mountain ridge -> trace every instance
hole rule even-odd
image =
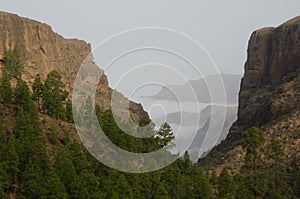
[[[232,126],[226,139],[217,146],[204,158],[199,160],[199,165],[208,168],[221,168],[228,167],[237,170],[242,165],[243,159],[243,152],[240,141],[243,133],[247,128],[254,126],[263,129],[270,139],[275,139],[275,135],[271,135],[267,133],[274,127],[274,121],[282,123],[294,133],[297,134],[297,126],[284,121],[296,114],[299,109],[299,105],[298,100],[300,96],[299,90],[300,66],[300,17],[296,17],[275,28],[264,28],[254,31],[249,39],[247,60],[245,64],[245,74],[242,80],[239,95],[238,119]],[[297,142],[298,138],[289,134],[290,141]],[[299,157],[299,149],[290,152]],[[297,122],[300,118],[294,117],[291,121]],[[285,145],[287,151],[291,145]]]
[[[180,101],[196,101],[202,103],[212,103],[212,98],[211,100],[212,94],[216,100],[214,100],[214,104],[215,103],[225,104],[225,101],[217,101],[219,98],[223,100],[223,97],[218,97],[218,95],[222,95],[224,92],[221,91],[221,89],[225,89],[226,98],[225,99],[227,105],[236,105],[238,101],[238,93],[241,75],[237,74],[230,74],[222,73],[220,74],[210,75],[198,80],[191,80],[183,84],[177,85],[168,85],[161,89],[161,90],[158,94],[151,96],[144,96],[144,98],[149,98],[155,100],[176,100],[173,93],[180,97]],[[224,88],[214,87],[212,82],[219,81],[220,77],[222,79],[224,84]],[[196,99],[191,93],[191,88],[196,94]],[[214,88],[208,88],[208,86],[211,86]],[[213,91],[215,93],[210,93]]]
[[[18,49],[22,58],[22,63],[24,67],[22,78],[31,86],[37,73],[42,77],[40,78],[45,79],[48,73],[56,69],[62,76],[62,80],[66,85],[67,92],[72,93],[73,85],[78,70],[83,62],[88,56],[92,56],[91,45],[83,40],[75,39],[67,39],[52,30],[51,26],[34,20],[18,16],[18,15],[0,11],[0,37],[1,41],[0,48],[0,69],[4,68],[4,61],[5,53],[11,50]],[[97,70],[101,76],[97,89],[96,101],[101,105],[103,109],[109,109],[110,105],[112,89],[108,86],[108,80],[103,70],[98,67],[95,62],[92,61],[90,69]],[[129,100],[129,105],[129,110],[135,120],[139,120],[147,115],[140,104],[135,103]],[[118,93],[119,100],[128,100],[122,95]]]

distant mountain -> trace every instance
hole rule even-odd
[[[226,104],[231,105],[236,105],[238,102],[238,94],[240,86],[241,79],[242,75],[228,74],[221,74],[219,75],[211,75],[206,77],[202,79],[197,80],[189,81],[182,85],[168,85],[163,88],[157,95],[149,96],[143,96],[155,100],[171,100],[178,101],[176,100],[185,101],[196,101],[202,103],[225,104],[226,99]],[[221,79],[225,85],[222,85]],[[226,98],[224,98],[224,93],[226,94]],[[214,96],[212,101],[211,96]]]
[[[167,116],[158,118],[153,118],[153,121],[159,124],[162,121],[167,120],[165,121],[171,124],[175,124],[183,126],[199,126],[199,128],[205,125],[206,122],[208,118],[212,117],[212,115],[222,114],[225,111],[230,112],[230,114],[238,115],[236,114],[237,106],[227,106],[229,107],[214,105],[208,105],[207,107],[202,110],[198,113],[193,113],[185,111],[177,112],[168,114]],[[212,113],[212,109],[213,107],[213,111]]]
[[[232,124],[236,121],[237,117],[237,106],[233,106],[229,107],[213,105],[209,105],[199,113],[181,112],[171,113],[166,116],[166,121],[171,124],[174,125],[174,124],[183,127],[194,127],[194,130],[197,130],[197,132],[190,147],[188,149],[192,160],[197,161],[199,157],[203,155],[204,152],[208,151],[217,144],[218,144],[225,139],[227,135]],[[182,128],[180,133],[183,137],[191,135],[191,130],[188,128]],[[164,121],[164,117],[158,118],[152,120],[157,123],[161,123]],[[183,145],[180,136],[177,141],[177,144]]]
[[[226,138],[230,128],[237,118],[237,107],[213,106],[209,106],[202,111],[201,112],[201,127],[198,131],[190,147],[189,148],[189,152],[192,160],[196,161],[200,156],[202,157],[206,151],[208,151],[216,145]],[[212,113],[212,108],[215,108],[214,113]]]

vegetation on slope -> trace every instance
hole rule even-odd
[[[66,99],[67,95],[59,73],[55,71],[48,74],[47,78],[44,82],[37,76],[31,90],[20,76],[8,76],[9,64],[3,70],[0,87],[1,92],[0,125],[0,198],[150,198],[160,199],[177,198],[261,198],[295,198],[300,197],[300,175],[299,162],[294,158],[286,162],[282,141],[279,137],[271,142],[267,142],[263,132],[256,128],[251,128],[243,133],[242,146],[246,153],[244,163],[239,172],[232,174],[225,168],[218,177],[214,171],[206,173],[199,167],[191,162],[188,153],[168,167],[155,172],[140,174],[130,174],[117,171],[105,166],[92,157],[71,132],[61,128],[61,124],[72,126],[72,113],[70,101]],[[170,146],[174,138],[172,130],[168,124],[164,124],[159,131],[155,131],[150,125],[149,131],[157,135],[146,139],[140,139],[129,136],[123,132],[114,121],[111,110],[104,111],[98,106],[96,107],[98,119],[106,134],[116,145],[129,151],[142,152],[146,153],[166,146]],[[140,122],[141,127],[151,122],[147,117]],[[10,81],[12,77],[18,81],[15,87],[11,86]],[[45,124],[51,124],[47,130]],[[53,148],[56,152],[51,151]]]

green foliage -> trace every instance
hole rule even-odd
[[[64,106],[66,99],[68,96],[68,92],[65,91],[65,86],[61,79],[62,78],[58,71],[53,71],[48,74],[44,84],[43,95],[42,94],[43,107],[48,113],[48,115],[54,118],[59,119],[64,119],[63,116],[65,114],[65,110]]]
[[[64,137],[63,141],[64,145],[68,145],[70,142],[70,138],[71,140],[70,135],[70,133],[68,131],[64,131]]]
[[[79,143],[75,142],[73,142],[69,147],[71,152],[71,156],[72,156],[75,169],[77,172],[78,173],[79,173],[84,170],[89,170],[90,168],[90,163],[89,163],[87,158],[86,151],[83,150],[81,145]]]
[[[52,126],[50,129],[49,137],[50,143],[54,145],[57,144],[58,138],[58,134],[59,134],[56,127]]]
[[[290,195],[291,195],[292,190],[288,182],[288,174],[286,166],[287,164],[284,159],[285,159],[285,155],[283,150],[283,146],[280,139],[276,138],[270,143],[268,147],[267,154],[269,158],[269,165],[267,171],[268,181],[267,186],[268,184],[268,189],[266,192],[266,196],[270,198],[286,198]]]
[[[187,184],[188,182],[186,194],[187,193],[186,197],[192,196],[190,197],[193,198],[208,199],[212,198],[212,193],[208,178],[202,169],[195,165],[194,165],[187,169],[187,174],[188,178],[185,179],[185,180]]]
[[[152,122],[148,115],[147,115],[141,119],[139,123],[139,126],[143,127],[148,125]]]
[[[16,138],[18,138],[29,135],[32,135],[40,137],[41,135],[41,131],[39,123],[39,121],[37,113],[33,110],[28,111],[24,110],[22,106],[18,108],[18,112],[16,122],[16,126],[14,130],[14,135],[15,133]]]
[[[18,114],[16,120],[16,126],[14,130],[14,135],[18,138],[24,136],[27,132],[29,130],[30,126],[28,126],[27,122],[29,118],[25,115],[24,110],[21,106],[18,111]]]
[[[14,131],[14,135],[16,136],[16,144],[15,144],[19,158],[20,163],[19,170],[24,171],[27,163],[33,156],[36,157],[36,161],[38,162],[44,176],[48,175],[50,167],[49,161],[49,157],[46,151],[45,142],[40,127],[38,115],[34,108],[28,111],[24,110],[22,106],[18,110],[18,114],[16,124]]]
[[[173,134],[171,126],[167,123],[163,123],[165,124],[162,124],[157,134],[157,135],[156,139],[161,147],[165,147],[167,146],[171,148],[172,147],[175,145],[173,141],[175,137]]]
[[[0,88],[1,94],[1,98],[4,103],[10,103],[12,100],[12,96],[13,90],[11,86],[10,79],[6,69],[4,69],[2,70],[3,74],[2,75]]]
[[[0,164],[0,199],[4,199],[6,198],[5,195],[5,190],[8,188],[4,186],[7,186],[5,185],[7,177],[5,172],[2,167],[4,165]]]
[[[242,168],[242,173],[244,177],[244,180],[242,184],[246,187],[243,187],[248,190],[254,198],[255,197],[261,197],[265,194],[266,188],[266,181],[265,183],[266,175],[266,171],[264,167],[264,163],[261,156],[262,152],[261,153],[261,148],[265,140],[264,136],[260,130],[254,127],[251,127],[243,133],[243,137],[242,144],[243,147],[246,151],[245,162]]]
[[[14,90],[14,103],[23,108],[24,111],[29,111],[27,112],[33,111],[34,108],[33,103],[31,98],[31,94],[29,88],[24,80],[20,79],[18,79],[17,84]]]
[[[25,169],[21,176],[21,180],[20,189],[19,191],[22,196],[29,198],[45,198],[47,191],[46,192],[45,185],[46,185],[42,170],[41,170],[37,157],[33,156],[26,165]]]
[[[24,81],[19,77],[14,92],[14,101],[8,100],[7,95],[2,95],[3,102],[0,107],[5,106],[0,110],[0,133],[1,137],[0,164],[0,198],[11,197],[17,190],[17,198],[135,198],[170,198],[174,199],[187,198],[191,199],[230,198],[285,198],[300,197],[300,173],[297,169],[297,160],[293,165],[294,171],[288,170],[282,143],[279,138],[266,143],[262,132],[256,128],[251,128],[244,132],[242,145],[246,153],[245,162],[239,173],[233,176],[224,169],[218,178],[213,170],[209,180],[206,173],[198,166],[191,161],[188,152],[172,164],[165,168],[155,172],[140,174],[128,174],[111,169],[98,162],[80,143],[71,140],[69,132],[64,130],[64,147],[57,143],[58,153],[52,156],[51,166],[49,156],[46,150],[45,136],[42,131],[37,110],[31,101],[42,97],[43,108],[54,118],[72,122],[72,105],[70,100],[66,101],[67,94],[58,72],[53,71],[47,78],[44,85],[37,75],[34,88],[35,94],[31,95],[30,90]],[[110,110],[105,111],[96,105],[97,116],[102,128],[111,141],[118,146],[128,151],[145,153],[165,147],[168,149],[173,146],[174,137],[170,126],[165,122],[157,132],[149,117],[142,118],[138,127],[133,127],[131,121],[121,123],[123,128],[133,133],[149,135],[149,138],[140,139],[129,135],[122,131],[116,123]],[[9,130],[7,136],[2,128],[2,119],[7,116],[1,112],[11,109],[17,114],[16,124],[12,134]],[[52,144],[56,144],[58,139],[58,129],[51,127],[49,139]],[[3,82],[9,83],[9,78],[5,80],[5,73],[1,83],[1,92],[10,86],[3,86]],[[92,100],[88,99],[87,110],[93,110]],[[293,183],[293,192],[290,190]]]
[[[299,172],[297,172],[294,184],[294,191],[296,195],[296,196],[300,198],[300,170],[297,171]]]
[[[34,82],[32,86],[33,95],[32,96],[33,100],[36,101],[38,109],[40,109],[40,103],[43,93],[43,88],[44,86],[42,80],[41,82],[41,78],[39,74],[37,74],[35,78]]]
[[[189,151],[186,151],[183,156],[182,159],[182,169],[186,169],[190,167],[192,164],[192,160],[191,162],[190,156],[188,152]]]
[[[56,173],[52,173],[50,178],[47,184],[47,198],[50,199],[66,199],[68,198],[68,194],[64,185],[61,181],[57,174]]]
[[[259,147],[264,143],[265,139],[262,133],[259,129],[255,127],[251,127],[243,133],[243,137],[242,144],[243,148],[247,151],[248,154],[254,154],[258,152]]]
[[[70,191],[72,183],[73,182],[75,181],[76,177],[76,173],[75,169],[70,152],[68,148],[64,147],[59,152],[56,158],[55,166],[56,172],[58,175],[61,181],[67,189],[68,190]]]
[[[66,103],[66,115],[65,113],[66,120],[67,122],[72,123],[74,122],[72,108],[72,104],[71,100],[68,99]]]
[[[126,199],[133,198],[132,191],[132,189],[128,181],[123,173],[111,171],[110,174],[111,179],[109,183],[108,181],[108,184],[111,189],[111,191],[107,191],[107,198],[122,198]],[[107,186],[106,189],[108,188]]]
[[[17,183],[17,177],[19,173],[19,166],[20,162],[19,161],[19,157],[16,150],[15,145],[15,141],[14,137],[12,137],[4,148],[1,155],[1,169],[4,169],[2,170],[5,174],[5,180],[3,184],[6,189],[8,189],[13,186],[12,185]]]
[[[135,137],[129,135],[121,130],[118,125],[117,125],[112,113],[111,110],[105,110],[107,111],[97,112],[97,114],[98,120],[101,126],[101,127],[110,140],[116,145],[121,148],[128,151],[137,152],[144,152],[148,150],[147,142],[148,143],[153,143],[155,146],[154,136],[147,139],[142,139]],[[131,123],[129,122],[125,124],[123,124],[123,129],[131,129]],[[135,128],[131,130],[135,131]]]
[[[215,170],[213,170],[210,175],[209,177],[210,183],[212,186],[216,186],[218,181],[218,178]]]
[[[228,171],[225,169],[223,169],[219,177],[217,182],[218,192],[218,198],[227,199],[234,199],[236,194],[236,186],[234,181],[231,175],[229,175]]]
[[[7,68],[8,73],[10,77],[18,79],[21,77],[23,70],[22,62],[21,59],[20,54],[18,49],[13,49],[15,50],[10,50],[5,53],[5,59],[4,57],[5,64]]]
[[[0,104],[0,143],[5,141],[6,139],[6,133],[3,129],[3,106],[4,105]]]
[[[157,190],[154,196],[155,198],[160,199],[171,199],[171,197],[169,195],[167,188],[166,188],[167,186],[165,182],[160,182],[162,183],[159,183]]]

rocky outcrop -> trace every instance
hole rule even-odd
[[[1,41],[0,46],[0,59],[3,60],[6,51],[15,49],[16,48],[20,51],[24,68],[23,78],[27,80],[29,83],[33,81],[34,77],[38,73],[45,78],[48,73],[53,70],[58,70],[62,75],[69,89],[78,69],[85,58],[91,51],[91,46],[82,40],[72,39],[65,39],[61,36],[53,32],[49,25],[40,23],[36,21],[20,17],[16,15],[3,12],[0,12],[0,37]],[[108,89],[107,83],[102,85]]]
[[[74,81],[78,70],[84,60],[91,52],[91,45],[82,40],[74,39],[66,39],[54,32],[49,25],[8,13],[4,12],[0,12],[0,66],[4,67],[4,57],[6,52],[17,48],[20,52],[24,69],[22,76],[30,85],[32,83],[36,74],[40,74],[42,78],[45,78],[50,71],[55,70],[60,72],[68,90],[71,93]],[[107,77],[103,73],[98,86],[97,91],[101,96],[101,100],[99,102],[105,110],[110,107],[110,95]],[[130,111],[139,118],[146,115],[141,106],[130,101],[131,106]],[[93,62],[95,68],[99,68]]]
[[[238,119],[231,128],[227,138],[221,144],[217,146],[203,159],[199,159],[199,164],[203,166],[212,165],[218,166],[224,164],[229,159],[239,159],[232,157],[232,151],[238,150],[242,132],[246,129],[252,126],[256,126],[263,129],[268,125],[274,121],[279,120],[285,115],[286,117],[293,112],[299,110],[300,88],[299,90],[300,70],[300,16],[283,24],[276,28],[265,28],[255,31],[250,38],[248,49],[248,56],[245,65],[245,73],[241,83],[239,98]],[[231,162],[233,165],[238,163]]]
[[[297,17],[276,28],[265,28],[258,30],[253,33],[249,42],[248,53],[248,58],[245,67],[245,74],[242,81],[239,99],[239,122],[243,124],[256,121],[261,121],[262,118],[256,117],[255,112],[248,110],[249,103],[253,104],[251,97],[256,90],[266,86],[275,87],[285,81],[300,70],[300,17]]]

